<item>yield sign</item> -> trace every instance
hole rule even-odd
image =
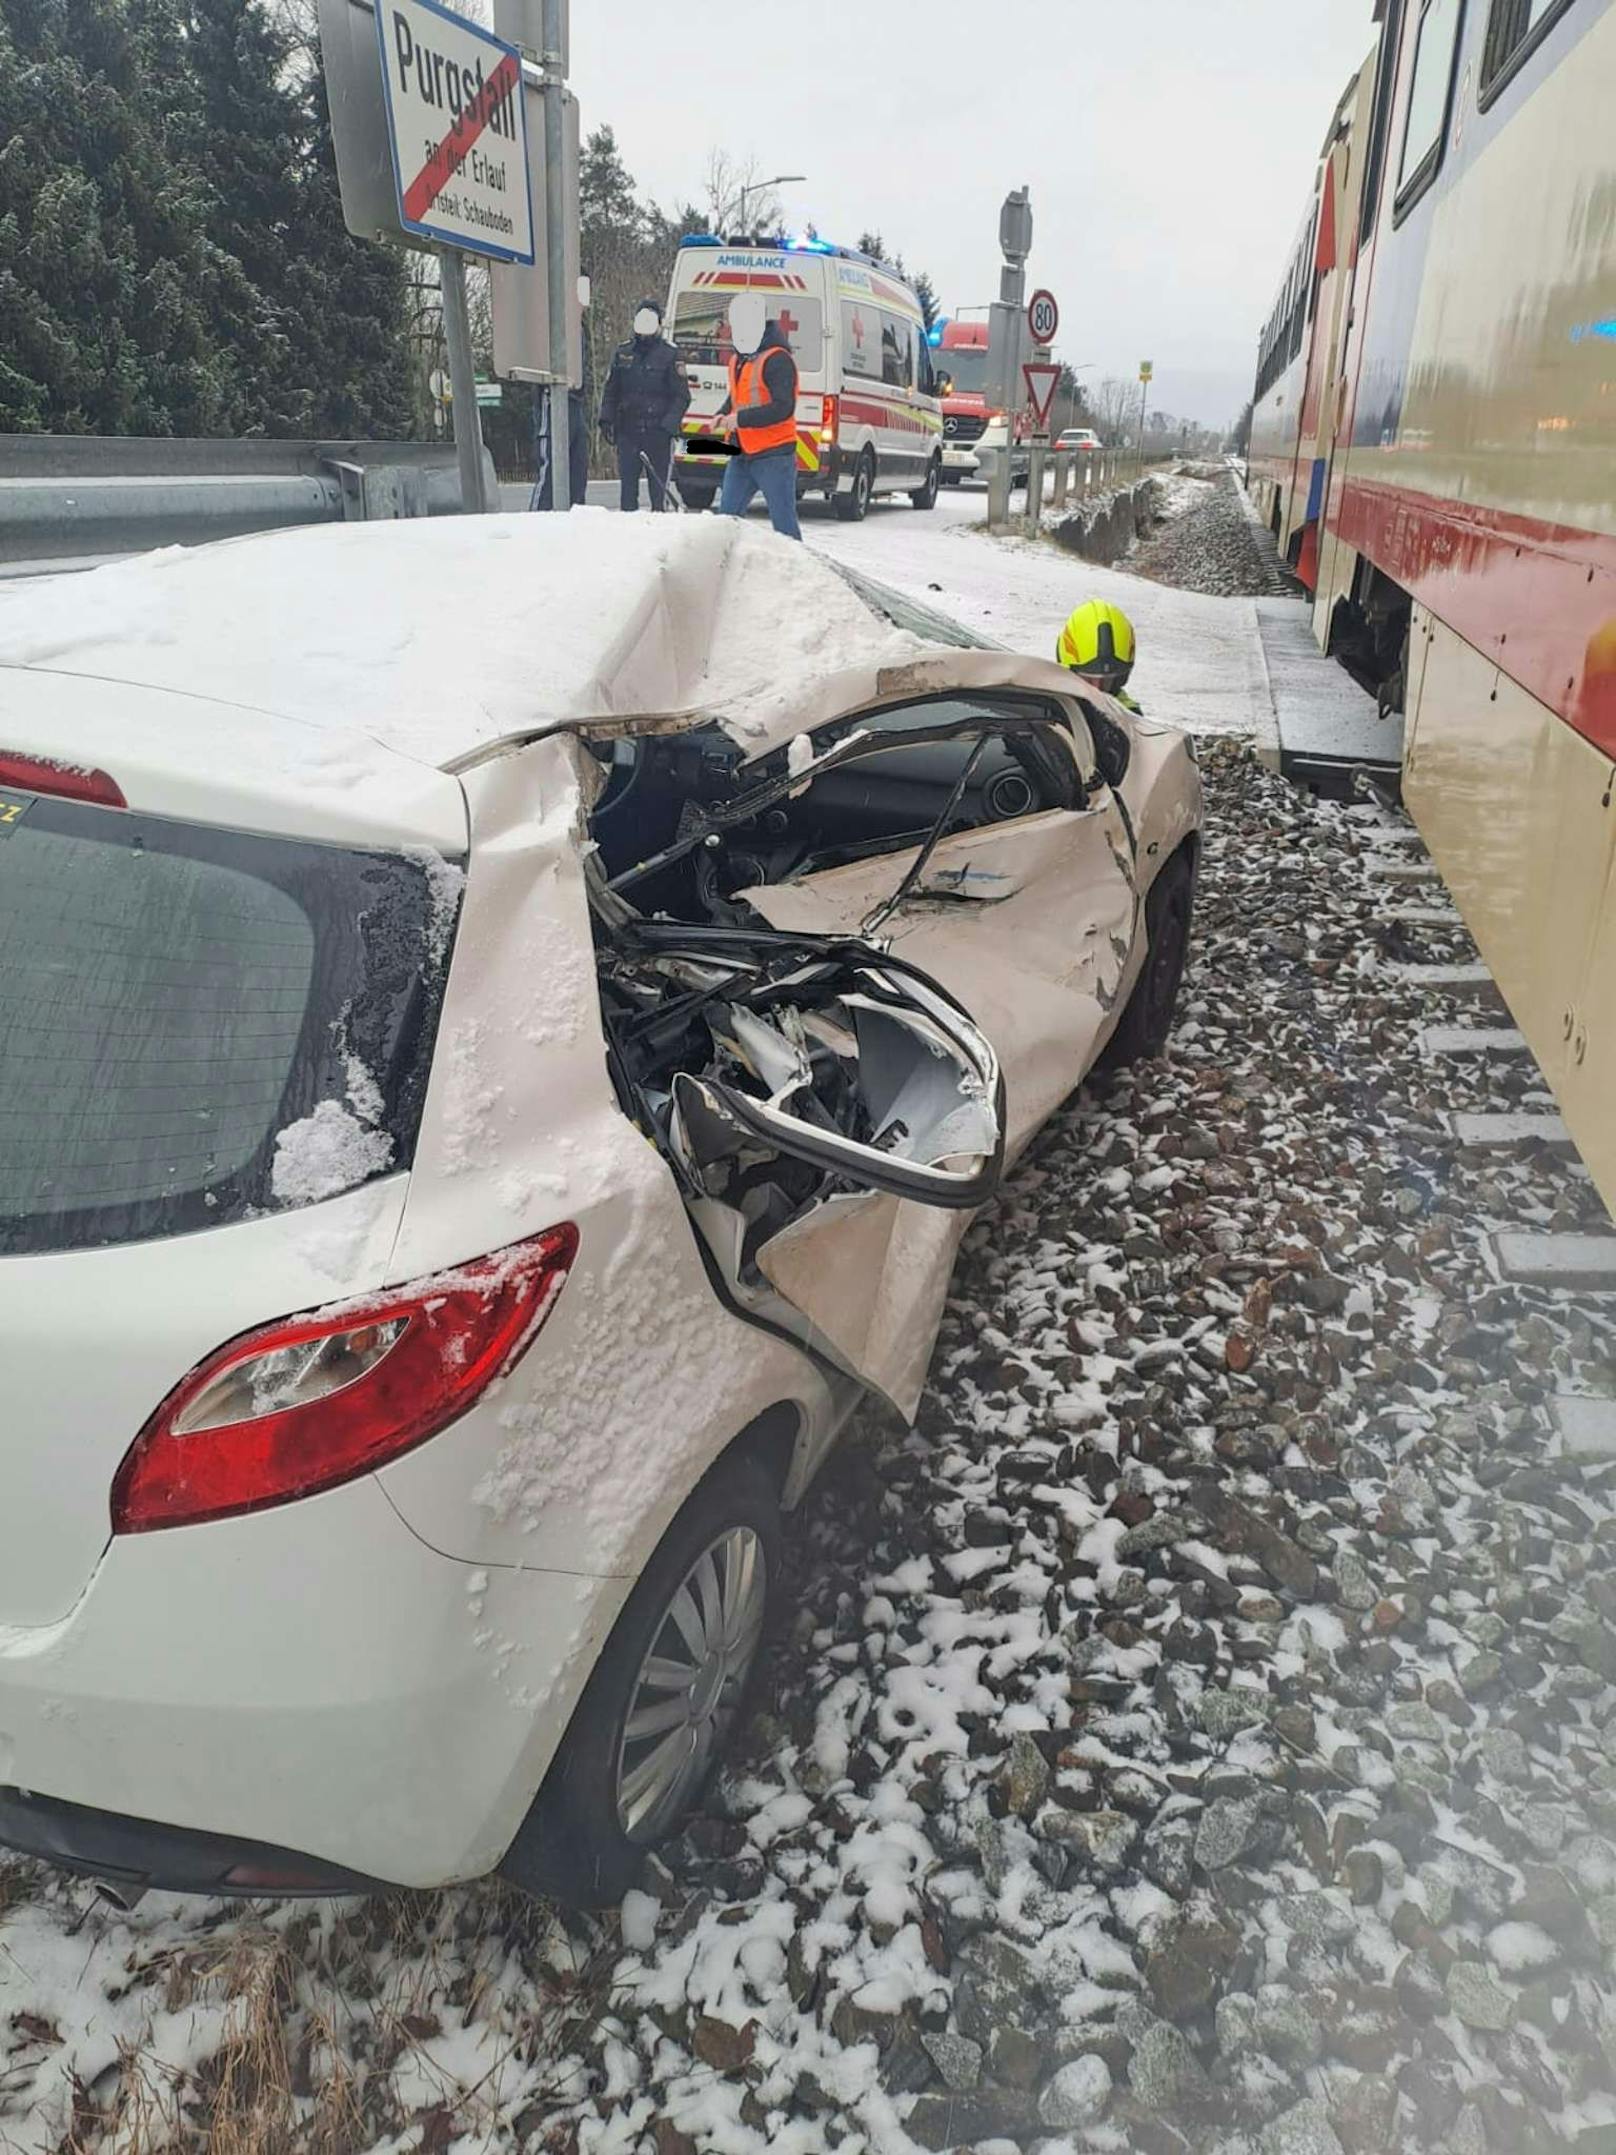
[[[1038,429],[1043,430],[1047,425],[1054,395],[1061,371],[1059,364],[1049,362],[1023,363],[1023,373],[1027,391],[1028,402]]]

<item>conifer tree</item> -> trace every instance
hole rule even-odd
[[[4,0],[0,24],[0,429],[147,434],[397,435],[409,429],[403,261],[390,250],[351,238],[342,223],[324,89],[316,57],[256,0]]]
[[[299,229],[299,173],[304,151],[304,116],[286,75],[287,41],[263,7],[250,0],[183,0],[185,66],[170,89],[167,135],[175,154],[192,172],[203,210],[208,243],[216,258],[214,336],[230,354],[235,380],[234,432],[296,434],[304,432],[312,386],[292,367],[289,268],[301,241]]]
[[[213,329],[219,294],[233,282],[227,264],[205,238],[203,197],[185,160],[171,157],[163,118],[167,85],[184,78],[186,65],[181,27],[169,0],[8,0],[0,18],[0,316],[7,328],[0,360],[0,430],[168,434],[226,431],[235,416],[235,365]]]
[[[294,244],[288,252],[284,287],[291,376],[308,387],[308,395],[300,430],[315,436],[398,439],[412,432],[406,266],[401,251],[351,236],[343,220],[324,77],[317,63],[303,77],[300,90],[303,146],[297,176]]]

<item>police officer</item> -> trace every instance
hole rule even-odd
[[[1057,661],[1095,684],[1128,709],[1137,712],[1140,708],[1125,691],[1135,661],[1136,643],[1132,624],[1122,609],[1105,601],[1089,600],[1075,609],[1066,623],[1057,642]]]
[[[641,472],[647,465],[651,510],[660,512],[665,504],[673,437],[678,433],[689,401],[689,384],[675,347],[662,336],[662,309],[649,297],[639,302],[632,320],[633,335],[616,349],[600,406],[599,425],[603,439],[616,448],[621,490],[620,506],[625,513],[638,510]]]

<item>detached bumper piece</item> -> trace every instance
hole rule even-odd
[[[116,1899],[130,1906],[148,1888],[240,1897],[326,1897],[387,1890],[385,1883],[283,1848],[136,1819],[5,1786],[0,1789],[0,1845],[104,1884]]]

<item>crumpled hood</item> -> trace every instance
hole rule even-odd
[[[327,526],[154,552],[88,572],[32,581],[0,594],[0,665],[95,676],[204,695],[236,709],[246,732],[263,710],[372,740],[425,763],[451,766],[502,740],[581,723],[639,718],[692,725],[717,718],[752,755],[790,737],[836,676],[879,677],[937,649],[880,621],[835,571],[806,548],[729,518],[673,516],[629,518],[583,508],[565,517],[517,514]]]

